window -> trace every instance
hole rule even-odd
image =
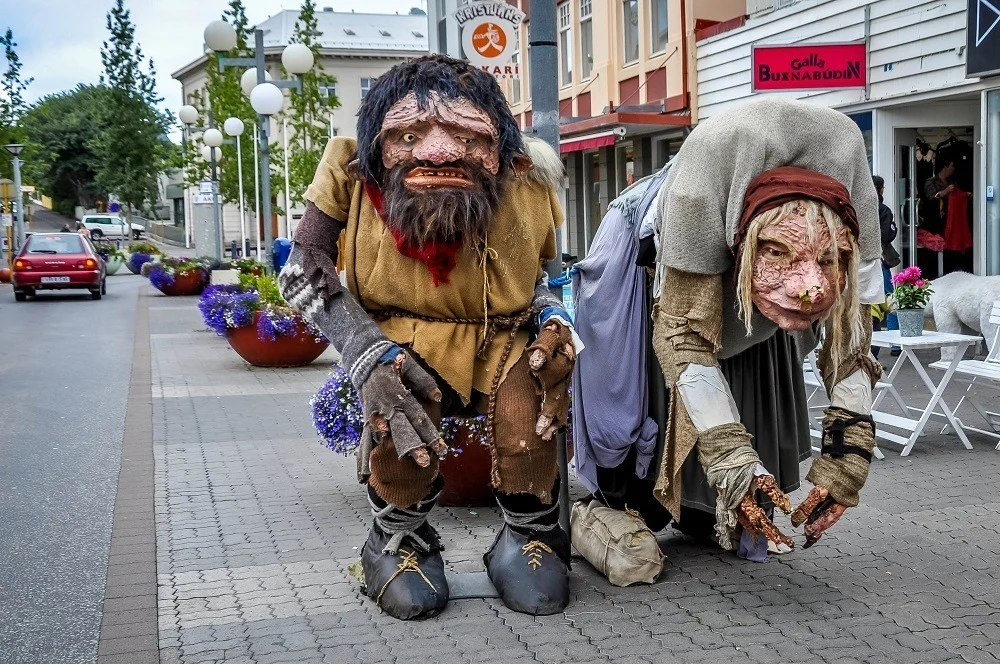
[[[560,65],[561,63],[560,77],[560,82],[563,87],[572,84],[572,66],[574,57],[573,54],[570,9],[570,2],[564,2],[558,6],[559,47]]]
[[[593,48],[592,13],[591,0],[580,0],[580,20],[581,42],[581,79],[589,79],[593,68]]]
[[[360,82],[361,98],[364,99],[367,95],[370,90],[371,86],[373,82],[373,79],[369,77],[361,77]]]
[[[43,236],[36,233],[29,236],[27,242],[27,253],[55,254],[77,254],[83,252],[83,243],[79,235],[51,235]]]
[[[638,11],[638,0],[622,0],[622,13],[624,33],[623,46],[623,53],[624,65],[637,61],[639,54]]]
[[[322,99],[328,104],[331,105],[336,101],[337,93],[337,89],[336,84],[325,86],[319,86],[318,90]]]
[[[511,65],[515,70],[520,61],[520,28],[515,29],[515,41],[511,59]],[[521,102],[521,78],[519,77],[512,80],[511,96],[510,100],[513,105]]]
[[[668,0],[651,0],[651,52],[656,53],[665,51],[668,39],[668,10],[667,8]]]

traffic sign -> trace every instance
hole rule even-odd
[[[215,190],[213,181],[199,181],[199,194],[212,194]]]
[[[13,224],[13,213],[2,213],[0,216],[0,226],[7,227],[11,227]]]

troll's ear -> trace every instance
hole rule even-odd
[[[346,171],[349,177],[354,180],[359,181],[363,180],[361,169],[360,160],[356,158],[353,159],[347,164]]]
[[[513,157],[512,167],[515,177],[520,177],[531,172],[535,167],[530,157],[524,154],[518,154]]]

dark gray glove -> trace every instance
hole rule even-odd
[[[430,463],[429,449],[443,459],[448,449],[440,433],[416,397],[429,401],[441,402],[442,394],[434,379],[404,352],[400,352],[391,363],[378,364],[371,371],[361,388],[361,400],[366,419],[365,427],[370,427],[375,440],[380,444],[387,439],[391,440],[400,459],[409,454],[422,467],[427,467]]]

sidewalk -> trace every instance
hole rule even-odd
[[[536,618],[510,612],[497,600],[454,600],[440,617],[419,623],[400,622],[379,613],[347,572],[366,536],[370,517],[363,489],[355,483],[355,459],[338,456],[321,446],[311,425],[308,400],[325,379],[333,351],[305,370],[250,369],[201,322],[194,299],[149,296],[149,304],[160,658],[162,663],[380,662],[602,662],[657,663],[686,662],[992,662],[1000,659],[999,454],[985,438],[973,437],[974,451],[965,451],[954,438],[927,437],[904,459],[893,445],[884,448],[888,459],[875,463],[859,509],[854,509],[815,547],[760,565],[698,546],[671,530],[661,538],[669,565],[659,584],[629,588],[613,588],[583,560],[574,561],[571,602],[565,614]],[[432,518],[446,542],[445,560],[453,571],[478,571],[500,521],[495,509],[438,509]]]

